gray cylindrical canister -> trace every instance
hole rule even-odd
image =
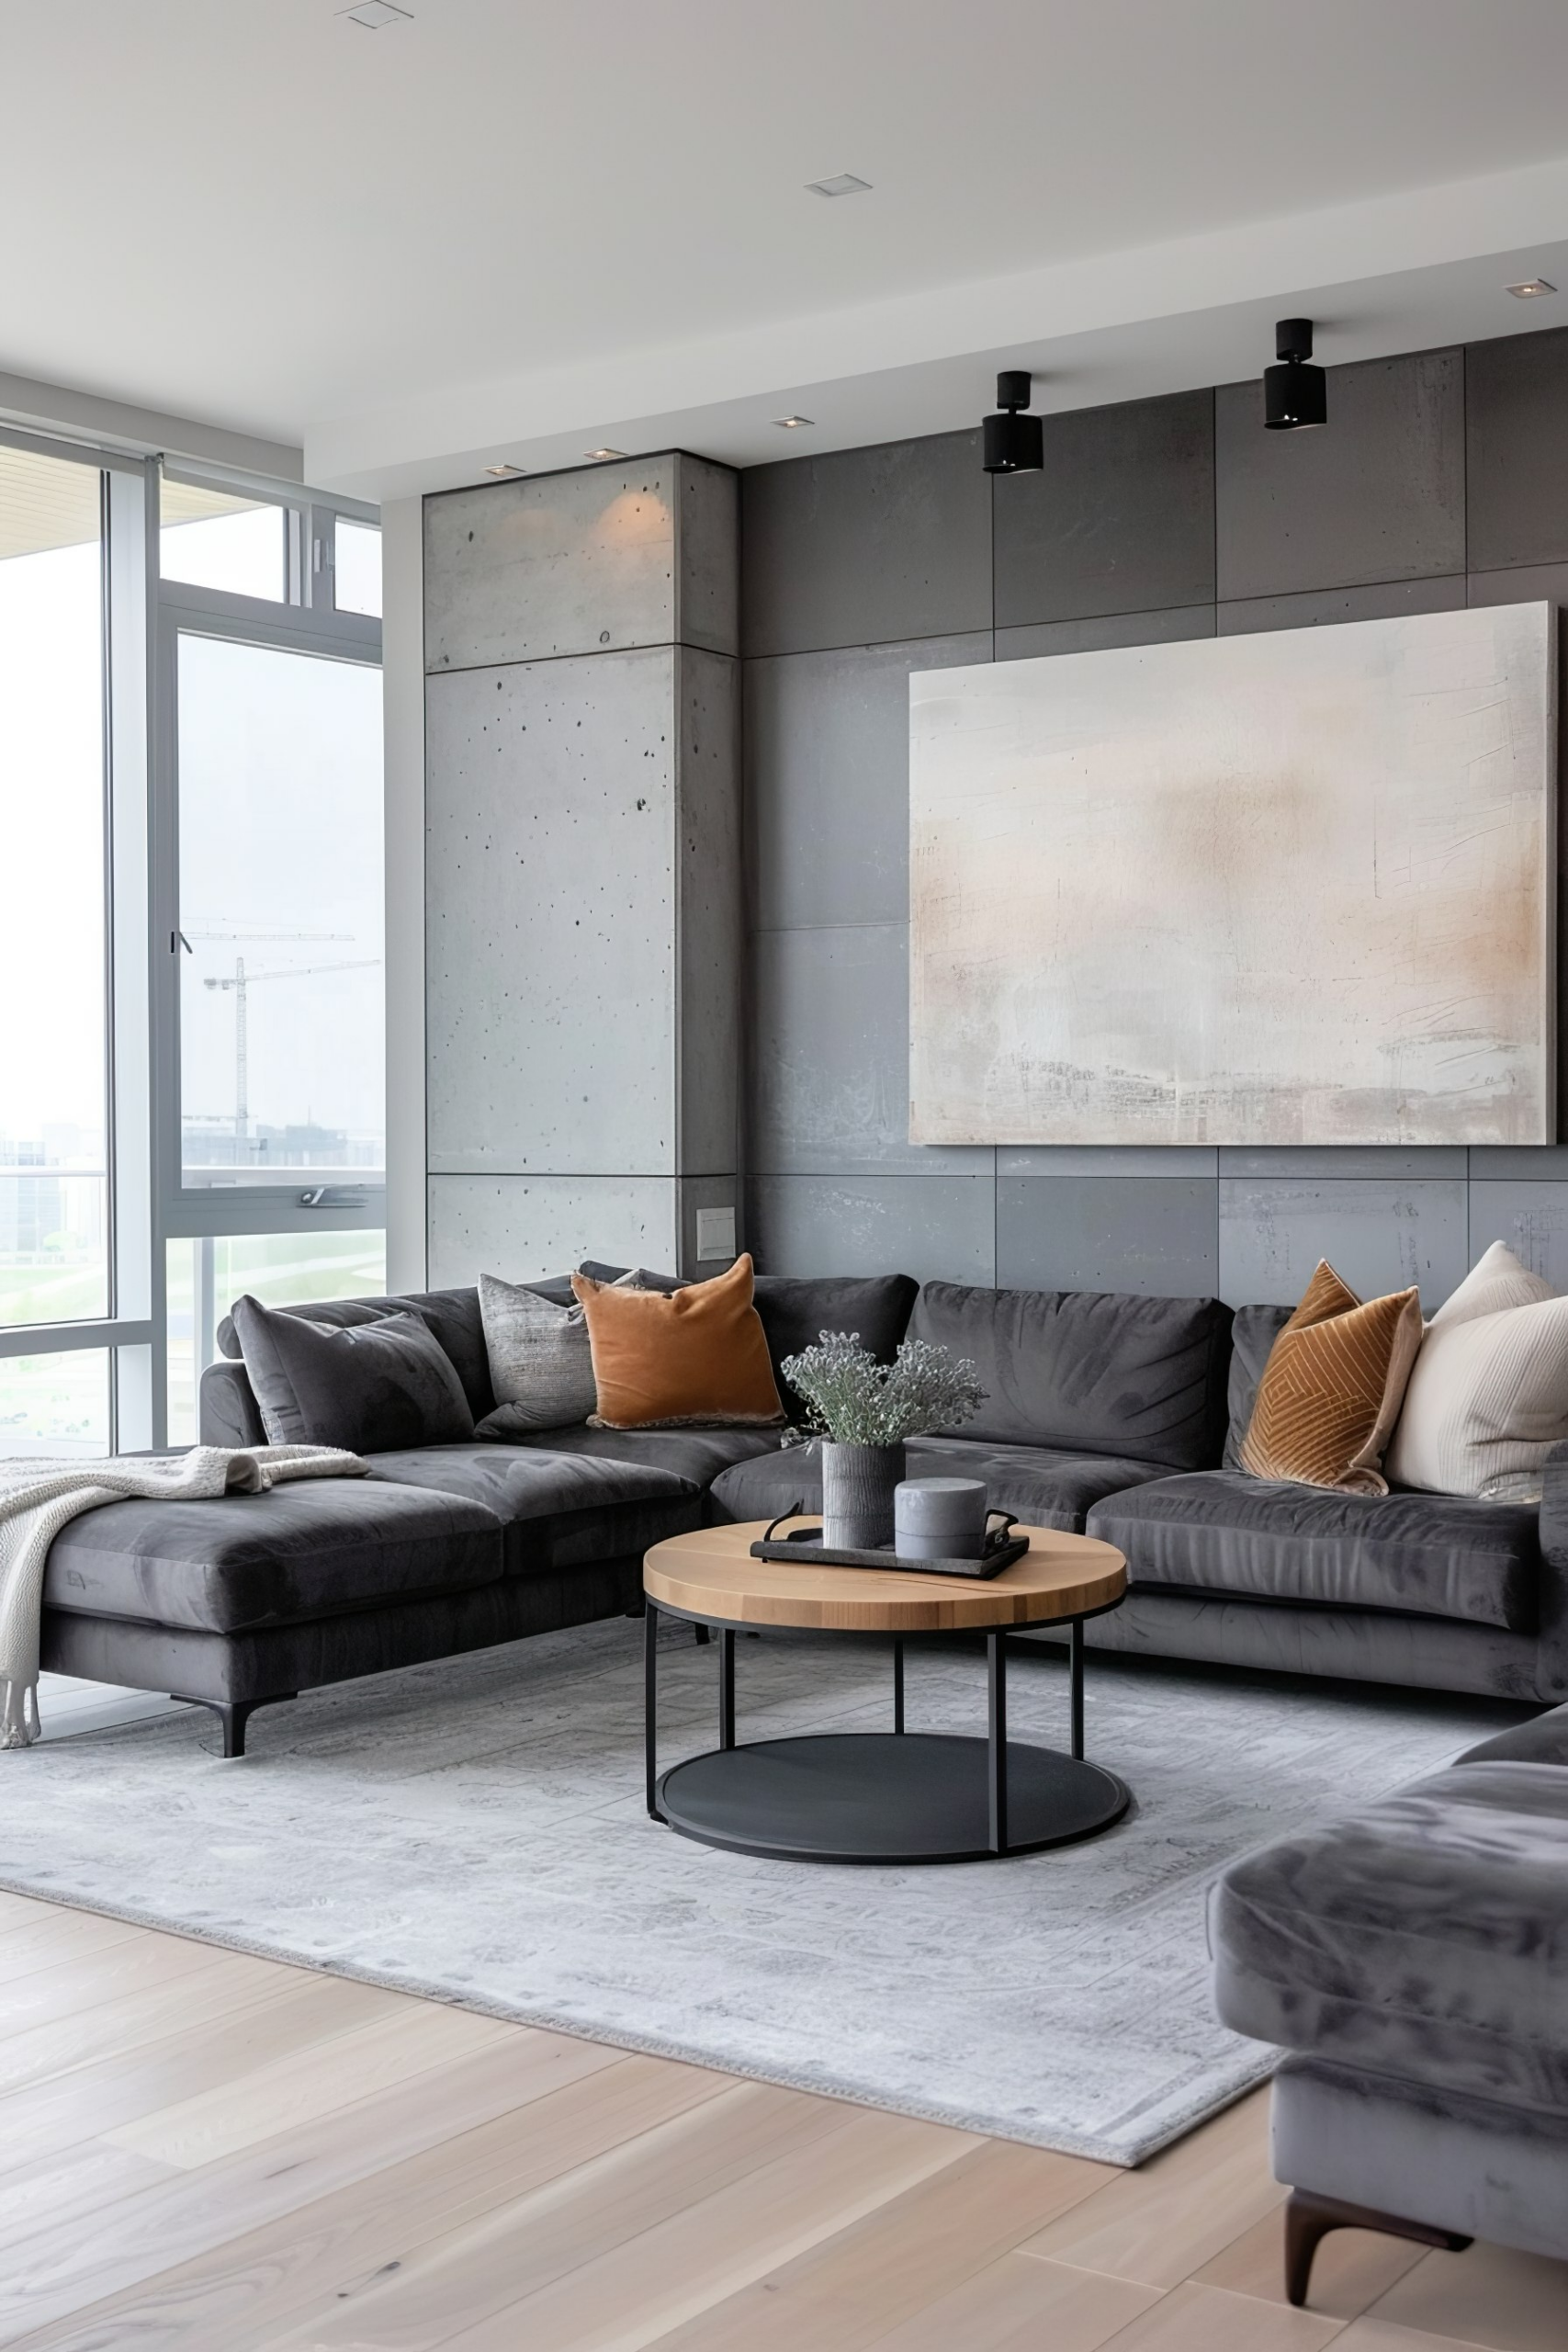
[[[900,1555],[914,1559],[975,1559],[982,1554],[987,1522],[987,1487],[973,1479],[935,1477],[905,1481],[897,1487],[894,1498],[895,1550]]]

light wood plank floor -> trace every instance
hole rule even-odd
[[[1280,2289],[1280,2194],[1267,2170],[1265,2094],[1253,2096],[1134,2174],[597,2045],[0,1894],[0,2343],[53,2352],[1316,2352],[1562,2351],[1568,2341],[1568,2267],[1483,2248],[1450,2257],[1352,2233],[1331,2237],[1319,2259],[1313,2309],[1291,2312]]]

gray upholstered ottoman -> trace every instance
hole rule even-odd
[[[1275,2175],[1293,2190],[1287,2211],[1287,2290],[1293,2303],[1304,2301],[1314,2250],[1328,2229],[1364,2226],[1455,2247],[1476,2236],[1551,2256],[1568,2257],[1568,1707],[1484,1743],[1451,1768],[1343,1821],[1272,1845],[1228,1869],[1214,1889],[1210,1923],[1219,2015],[1232,2028],[1290,2051],[1273,2086]]]

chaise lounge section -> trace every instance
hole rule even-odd
[[[1305,2301],[1314,2248],[1329,2229],[1358,2225],[1456,2249],[1476,2237],[1542,2256],[1568,2256],[1568,1707],[1484,1741],[1447,1770],[1349,1817],[1278,1842],[1230,1867],[1215,1888],[1210,1915],[1217,2007],[1226,2024],[1288,2052],[1272,2089],[1275,2176],[1292,2189],[1287,2218],[1287,2290],[1292,2302]]]

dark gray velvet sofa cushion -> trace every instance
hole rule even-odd
[[[1532,1720],[1495,1736],[1465,1752],[1459,1761],[1467,1764],[1497,1761],[1555,1765],[1568,1771],[1568,1705],[1553,1708]]]
[[[754,1282],[754,1303],[764,1331],[774,1375],[787,1412],[796,1416],[804,1409],[782,1374],[783,1359],[814,1344],[823,1330],[854,1332],[879,1363],[891,1363],[907,1330],[919,1287],[913,1279],[902,1274],[871,1277],[829,1277],[818,1279],[758,1275]]]
[[[233,1317],[245,1352],[246,1369],[271,1441],[330,1445],[362,1453],[401,1445],[450,1443],[472,1435],[473,1419],[457,1369],[424,1321],[411,1310],[345,1328],[327,1327],[290,1313],[268,1309],[249,1295],[236,1302]]]
[[[521,1433],[510,1441],[513,1445],[666,1470],[705,1492],[720,1474],[736,1464],[778,1453],[777,1431],[722,1426],[654,1430],[615,1430],[577,1428]]]
[[[1242,1472],[1214,1471],[1162,1479],[1095,1503],[1087,1531],[1117,1545],[1127,1556],[1134,1588],[1168,1587],[1267,1600],[1418,1613],[1521,1632],[1533,1631],[1538,1605],[1540,1557],[1535,1509],[1404,1491],[1372,1498],[1256,1479]]]
[[[371,1478],[469,1499],[485,1507],[505,1528],[505,1571],[512,1575],[531,1575],[644,1552],[653,1544],[701,1523],[701,1497],[693,1482],[658,1466],[487,1442],[384,1453],[371,1458]]]
[[[909,1476],[959,1476],[985,1480],[990,1508],[1010,1511],[1029,1524],[1081,1533],[1091,1504],[1107,1492],[1165,1475],[1160,1465],[1118,1457],[1082,1454],[1047,1448],[994,1447],[982,1442],[929,1438],[908,1441],[906,1451]],[[807,1511],[821,1509],[821,1471],[818,1443],[813,1442],[741,1464],[715,1479],[711,1493],[716,1516],[728,1522],[773,1519],[798,1500]]]
[[[1230,1470],[1240,1466],[1240,1449],[1249,1428],[1262,1375],[1276,1339],[1294,1310],[1288,1306],[1253,1305],[1237,1308],[1234,1317],[1231,1338],[1232,1351],[1227,1387],[1228,1425],[1223,1465]]]
[[[1211,1899],[1211,1934],[1219,2014],[1234,2030],[1315,2056],[1468,2095],[1560,2111],[1568,2107],[1568,1775],[1556,1766],[1495,1763],[1458,1765],[1348,1818],[1278,1842],[1228,1868]]]
[[[202,1370],[199,1390],[199,1437],[202,1443],[241,1447],[265,1444],[267,1439],[256,1400],[243,1363],[221,1357]]]
[[[230,1634],[480,1586],[502,1574],[502,1529],[498,1516],[477,1500],[357,1478],[288,1483],[258,1496],[233,1495],[205,1501],[124,1500],[82,1515],[55,1537],[47,1560],[44,1594],[47,1607]]]
[[[426,1324],[456,1368],[475,1420],[494,1408],[478,1291],[476,1286],[398,1296],[294,1304],[275,1310],[335,1328],[349,1329],[400,1312],[413,1312]],[[223,1354],[239,1359],[244,1353],[231,1313],[218,1324],[217,1342]],[[557,1284],[540,1284],[542,1295],[555,1296]]]
[[[987,1399],[964,1436],[1158,1462],[1176,1469],[1198,1469],[1219,1463],[1224,1435],[1231,1310],[1217,1300],[1149,1297],[1133,1295],[988,1290],[930,1282],[921,1288],[910,1318],[909,1336],[946,1346],[974,1362]]]

